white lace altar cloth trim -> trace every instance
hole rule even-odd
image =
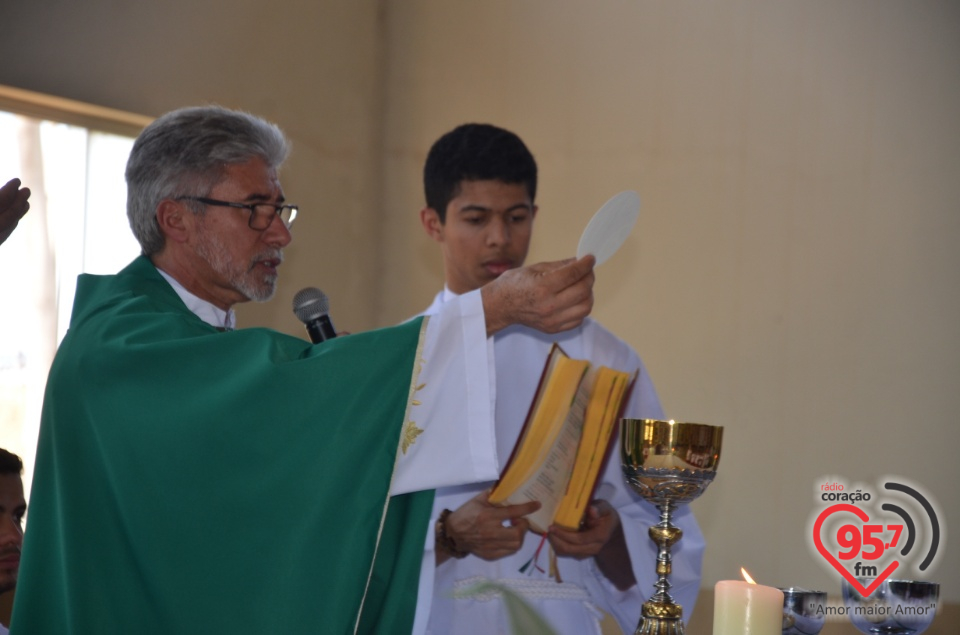
[[[490,601],[500,599],[503,594],[500,590],[492,589],[479,592],[471,589],[479,584],[489,582],[503,587],[529,601],[540,600],[580,601],[594,618],[594,635],[602,635],[601,624],[604,614],[602,610],[592,602],[590,595],[584,588],[572,583],[559,583],[553,580],[524,579],[512,578],[491,580],[483,576],[474,576],[459,580],[454,583],[453,595],[454,599],[468,599],[478,601]]]
[[[488,582],[504,587],[528,600],[541,600],[545,599],[556,600],[581,601],[592,604],[590,596],[586,590],[578,585],[570,583],[559,583],[553,580],[522,579],[512,578],[491,580],[483,576],[475,576],[459,580],[454,583],[453,596],[459,599],[470,599],[480,601],[489,601],[500,598],[502,594],[499,590],[492,589],[481,592],[470,592],[471,588],[481,583]]]

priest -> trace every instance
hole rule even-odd
[[[563,330],[581,322],[592,306],[593,259],[534,264],[458,300],[433,317],[317,345],[264,328],[235,329],[234,304],[271,298],[298,208],[285,200],[278,173],[289,146],[278,127],[249,114],[211,106],[172,111],[149,125],[135,142],[127,165],[128,217],[143,254],[115,276],[80,276],[69,330],[52,365],[45,396],[27,531],[11,633],[131,633],[404,633],[412,627],[419,567],[434,487],[494,478],[497,468],[491,409],[492,347],[488,336],[514,322],[545,330]]]

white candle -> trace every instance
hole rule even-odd
[[[713,635],[782,635],[783,593],[776,588],[740,581],[727,580],[718,582],[715,586]]]

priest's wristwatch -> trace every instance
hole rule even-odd
[[[452,557],[457,559],[461,559],[469,555],[469,551],[463,551],[457,548],[455,541],[447,534],[446,527],[446,521],[448,517],[452,512],[448,509],[444,509],[439,516],[435,528],[435,537],[437,549],[442,550]]]

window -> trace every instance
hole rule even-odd
[[[30,210],[13,234],[0,248],[0,296],[3,304],[0,323],[0,446],[20,455],[25,463],[24,486],[30,490],[44,384],[57,346],[69,324],[76,278],[81,273],[114,273],[139,254],[139,248],[130,231],[125,215],[126,189],[123,176],[126,160],[136,135],[150,119],[0,86],[0,185],[15,177],[31,189]]]

